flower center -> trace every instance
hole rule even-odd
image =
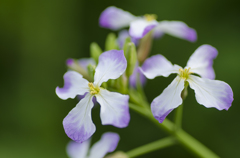
[[[90,89],[90,93],[91,95],[95,95],[99,93],[100,89],[99,87],[95,87],[93,83],[89,82],[88,85]]]
[[[184,80],[188,79],[189,75],[193,73],[194,72],[190,72],[190,66],[188,69],[186,68],[183,70],[181,67],[179,70],[179,76],[184,79],[186,79]]]
[[[153,14],[145,14],[144,17],[148,22],[149,20],[149,22],[157,19],[157,15]]]

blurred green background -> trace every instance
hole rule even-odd
[[[0,128],[0,158],[51,158],[55,157],[62,158],[66,157],[65,147],[69,139],[65,134],[62,125],[62,120],[77,103],[75,99],[64,101],[58,98],[55,93],[55,87],[63,85],[63,75],[66,71],[65,62],[67,58],[76,58],[89,57],[89,44],[95,40],[103,49],[105,39],[110,30],[98,27],[98,19],[100,14],[106,7],[113,5],[128,11],[136,15],[142,15],[148,13],[158,14],[158,20],[180,20],[185,22],[191,27],[195,28],[198,34],[198,39],[196,43],[192,43],[166,35],[162,38],[154,42],[151,55],[160,53],[167,57],[171,62],[184,66],[190,56],[199,45],[210,44],[218,49],[219,54],[214,63],[214,67],[216,74],[216,79],[227,82],[233,89],[235,99],[229,111],[219,111],[215,109],[207,109],[196,102],[194,94],[191,89],[184,105],[183,128],[189,133],[215,152],[221,157],[239,158],[240,134],[239,96],[240,92],[239,72],[240,64],[240,13],[238,1],[230,0],[194,0],[161,0],[130,0],[113,1],[107,0],[102,1],[94,0],[43,0],[39,1],[31,0],[0,0],[0,41],[1,63]],[[99,105],[92,110],[93,120],[97,127],[97,131],[93,136],[92,142],[96,142],[105,131],[116,131],[122,136],[117,149],[126,151],[161,138],[168,135],[161,131],[146,119],[131,111],[131,120],[128,128],[120,129],[110,126],[102,126],[99,117]],[[171,82],[175,75],[172,75],[168,78],[159,77],[148,81],[146,87],[146,92],[150,102]],[[177,145],[141,156],[141,158],[172,157],[194,157],[181,146]],[[173,111],[169,118],[173,117]]]

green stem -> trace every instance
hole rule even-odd
[[[176,130],[181,129],[182,121],[183,106],[183,104],[179,106],[176,110],[174,121],[175,123],[175,130],[178,131]]]
[[[151,113],[150,109],[144,108],[144,109],[137,105],[129,103],[130,108],[142,115],[144,116],[153,122],[159,127],[163,129],[171,135],[175,136],[175,137],[178,141],[181,144],[188,149],[194,154],[198,157],[209,158],[219,158],[219,156],[217,155],[201,143],[183,130],[181,129],[175,132],[175,125],[170,120],[166,119],[162,122],[164,123],[159,123],[153,116]]]
[[[170,146],[174,144],[176,144],[176,139],[173,137],[166,137],[168,138],[164,138],[153,142],[139,147],[129,151],[126,153],[129,157],[130,158],[136,157],[137,156],[142,155],[149,152]]]

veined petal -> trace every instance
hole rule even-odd
[[[94,83],[95,84],[99,86],[104,82],[108,81],[110,79],[116,79],[122,75],[126,69],[127,65],[127,63],[123,50],[111,50],[103,53],[99,56],[99,61],[98,65],[95,70]]]
[[[123,95],[119,93],[114,92],[110,92],[104,89],[101,89],[98,95],[96,95],[97,102],[100,104],[101,108],[100,116],[103,125],[112,125],[116,127],[121,128],[128,126],[128,124],[130,120],[129,108],[128,104],[129,96],[127,95]]]
[[[130,23],[129,33],[131,37],[138,39],[142,38],[143,37],[150,31],[158,25],[157,21],[156,20],[148,21],[143,18],[138,18],[140,19],[135,20]]]
[[[107,8],[101,13],[99,21],[101,27],[108,28],[113,30],[117,30],[122,28],[125,27],[129,26],[130,22],[136,19],[138,17],[136,17],[130,13],[121,9],[117,8],[113,6]]]
[[[64,118],[63,123],[64,129],[69,138],[77,142],[82,142],[86,140],[91,137],[94,132],[95,132],[96,128],[92,121],[91,114],[91,110],[93,106],[92,98],[93,96],[88,93],[76,106],[76,107],[71,110],[68,115]]]
[[[67,146],[67,155],[71,158],[86,158],[87,156],[88,151],[90,144],[90,139],[87,140],[82,143],[79,143],[72,141],[69,142]]]
[[[228,110],[232,103],[233,99],[233,92],[230,86],[226,83],[222,81],[215,80],[211,80],[206,78],[202,78],[192,75],[190,75],[187,81],[188,81],[191,88],[195,91],[195,95],[196,99],[199,104],[203,105],[208,108],[213,107],[218,109],[219,110],[224,110],[222,109]]]
[[[174,109],[183,103],[182,102],[181,93],[184,88],[184,80],[177,76],[171,83],[167,88],[165,88],[163,92],[157,97],[152,101],[151,106],[151,110],[153,114],[154,117],[161,123],[162,123],[168,114]]]
[[[197,39],[197,35],[196,31],[192,28],[188,27],[184,22],[178,21],[160,21],[158,25],[154,30],[154,34],[157,34],[154,36],[158,36],[162,34],[163,32],[173,36],[187,40],[191,42],[195,42]]]
[[[57,94],[59,98],[64,99],[64,100],[70,98],[75,98],[77,94],[78,95],[83,95],[84,93],[89,91],[88,82],[87,80],[82,77],[82,75],[74,71],[69,71],[64,74],[64,87],[62,88],[57,87],[56,90],[56,94]]]
[[[188,61],[187,66],[188,67],[190,67],[192,72],[199,74],[201,77],[210,79],[214,79],[215,77],[215,75],[213,67],[212,68],[213,63],[213,59],[215,59],[218,54],[218,51],[213,47],[209,45],[205,44],[205,45],[200,46],[191,56]]]
[[[106,132],[108,133],[104,133],[99,141],[95,143],[92,147],[90,151],[89,158],[102,158],[109,152],[113,152],[116,148],[118,144],[120,138],[118,134],[116,133],[110,132]]]
[[[177,65],[172,65],[172,63],[166,59],[163,55],[157,54],[159,55],[155,55],[151,57],[147,58],[140,69],[145,76],[150,79],[152,79],[156,77],[157,76],[162,76],[167,77],[172,73],[178,73],[178,71],[181,67]]]

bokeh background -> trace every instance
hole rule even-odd
[[[238,1],[227,0],[161,0],[124,0],[118,1],[100,0],[43,0],[39,1],[29,0],[0,0],[0,65],[1,69],[0,86],[1,93],[0,98],[0,158],[63,158],[67,157],[65,149],[69,139],[65,134],[62,125],[62,120],[73,107],[77,104],[77,100],[71,99],[64,101],[58,98],[55,93],[55,87],[63,85],[63,75],[67,69],[65,64],[66,58],[76,58],[89,57],[89,46],[90,42],[97,42],[103,49],[106,36],[112,31],[99,27],[98,20],[100,13],[107,7],[113,5],[128,11],[136,15],[142,15],[148,13],[158,14],[158,20],[181,20],[197,30],[198,36],[197,42],[192,43],[166,35],[162,38],[154,41],[151,55],[161,53],[174,63],[184,66],[190,56],[199,45],[210,44],[218,49],[219,54],[214,63],[214,67],[216,74],[216,79],[227,82],[233,89],[235,99],[229,111],[219,111],[215,109],[207,109],[196,102],[193,91],[189,90],[189,95],[185,102],[183,120],[183,128],[197,139],[222,157],[239,158],[240,134],[239,96],[240,92],[239,72],[240,64],[240,13]],[[167,134],[160,130],[147,120],[131,110],[131,122],[127,128],[119,129],[112,126],[102,126],[99,117],[99,105],[92,110],[93,120],[98,128],[91,141],[96,142],[105,131],[116,131],[122,136],[117,149],[126,151],[167,136]],[[148,81],[145,90],[150,102],[173,80],[174,74],[167,78],[160,77]],[[194,157],[181,146],[176,145],[171,147],[157,151],[141,156],[141,158],[172,157]],[[172,114],[168,117],[171,119]]]

